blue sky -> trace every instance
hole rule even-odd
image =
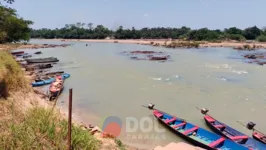
[[[60,28],[67,24],[79,22],[87,23],[92,22],[94,25],[101,24],[111,29],[115,29],[120,25],[124,26],[124,28],[130,28],[133,26],[137,28],[150,27],[176,27],[187,26],[193,29],[207,27],[211,29],[223,29],[229,27],[235,26],[242,29],[248,27],[256,25],[260,28],[266,26],[266,21],[265,17],[266,11],[266,0],[17,0],[10,6],[18,10],[18,14],[22,17],[34,21],[33,28]]]

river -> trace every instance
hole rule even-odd
[[[162,145],[172,142],[183,140],[168,130],[158,134],[155,130],[145,133],[139,128],[136,132],[130,133],[125,133],[126,118],[131,117],[135,117],[139,122],[142,118],[149,117],[154,120],[154,118],[149,110],[140,106],[144,104],[154,103],[156,108],[185,119],[190,122],[198,125],[203,128],[208,129],[203,120],[203,116],[195,107],[204,107],[209,109],[211,115],[223,122],[251,136],[251,131],[249,131],[236,122],[238,120],[246,122],[251,120],[257,123],[257,128],[266,134],[266,120],[263,119],[263,115],[266,114],[266,73],[266,67],[257,65],[245,63],[241,58],[239,52],[229,48],[182,49],[169,49],[144,45],[111,43],[88,43],[89,45],[85,47],[86,42],[71,42],[72,46],[65,48],[58,48],[40,49],[43,53],[42,57],[47,56],[56,56],[60,61],[56,67],[62,69],[66,72],[71,74],[70,78],[66,80],[64,93],[59,98],[58,105],[62,110],[66,111],[68,106],[68,89],[73,87],[73,114],[74,118],[88,124],[90,123],[101,125],[105,118],[109,116],[116,116],[121,119],[123,123],[122,127],[123,131],[119,137],[124,143],[141,148],[152,148],[157,145]],[[132,51],[134,50],[143,50],[164,51],[171,55],[172,61],[166,62],[157,62],[132,60],[127,57],[120,54],[123,51]],[[44,43],[52,44],[70,43],[65,42],[42,40],[32,40],[31,43]],[[164,128],[156,120],[152,124]]]

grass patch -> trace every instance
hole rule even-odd
[[[67,149],[67,121],[63,120],[58,117],[59,115],[55,113],[48,109],[36,107],[29,110],[23,115],[22,114],[18,115],[19,118],[16,117],[18,113],[12,113],[12,119],[3,121],[0,122],[0,127],[2,131],[6,131],[0,133],[0,149],[57,149]],[[73,125],[72,132],[72,143],[73,149],[94,150],[98,149],[100,143],[95,138],[95,137],[79,127]]]
[[[16,62],[11,54],[7,51],[0,51],[0,96],[6,97],[10,91],[22,91],[24,92],[30,90],[30,86],[28,81],[27,80],[24,75],[24,73],[21,69],[20,65]]]
[[[118,148],[121,150],[126,150],[126,146],[118,139],[115,139],[115,143],[116,143]]]

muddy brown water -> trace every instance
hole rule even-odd
[[[154,126],[150,132],[144,132],[140,127],[140,123],[136,132],[130,133],[125,131],[127,123],[125,118],[134,117],[139,122],[144,118],[149,117],[154,121],[152,124],[144,123],[145,130],[152,125],[163,129],[163,126],[156,121],[148,109],[141,107],[141,104],[154,103],[156,108],[185,119],[190,122],[209,130],[205,124],[202,116],[196,107],[204,107],[209,109],[211,115],[223,122],[251,136],[251,131],[249,131],[236,122],[239,120],[245,122],[252,121],[257,123],[257,128],[266,134],[266,121],[264,116],[266,113],[266,67],[257,65],[245,63],[241,58],[239,52],[229,48],[184,49],[168,49],[142,45],[110,43],[91,43],[79,42],[65,42],[73,44],[71,47],[63,48],[56,48],[40,49],[44,53],[35,57],[53,56],[56,57],[61,61],[52,69],[56,70],[59,69],[71,74],[70,78],[66,80],[64,93],[59,98],[58,105],[63,111],[67,111],[68,101],[68,89],[73,88],[73,117],[88,124],[91,123],[101,126],[105,118],[109,116],[116,116],[122,120],[122,131],[120,137],[124,143],[141,148],[151,148],[157,145],[163,145],[170,142],[183,141],[169,130],[160,133],[156,132]],[[135,50],[145,50],[162,51],[171,55],[172,60],[164,63],[159,62],[140,60],[132,60],[127,57],[120,54],[123,51],[132,51]],[[31,40],[32,43],[62,44],[63,42],[53,41],[46,41]],[[36,50],[32,50],[28,52],[33,52]],[[133,128],[133,124],[129,125]]]

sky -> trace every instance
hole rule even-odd
[[[95,26],[101,24],[113,30],[121,25],[125,28],[129,28],[134,27],[138,29],[145,27],[178,27],[186,26],[193,29],[197,29],[206,27],[210,29],[222,29],[235,26],[242,29],[256,25],[259,28],[266,26],[266,21],[265,17],[266,11],[266,0],[16,0],[10,7],[17,9],[19,16],[34,21],[32,28],[38,29],[41,28],[49,28],[51,29],[64,27],[67,24],[73,24],[77,22],[91,23]]]

